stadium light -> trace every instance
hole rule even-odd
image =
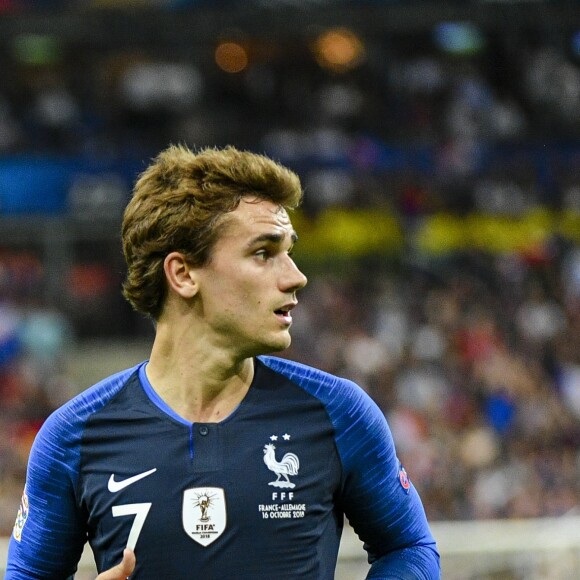
[[[334,28],[326,31],[318,36],[313,45],[313,51],[317,61],[323,68],[331,69],[337,72],[343,72],[351,69],[359,65],[364,58],[365,50],[363,41],[353,32],[346,28]]]
[[[242,71],[248,66],[249,60],[247,50],[239,43],[231,41],[222,42],[216,47],[215,54],[215,61],[219,68],[228,73],[238,73]]]

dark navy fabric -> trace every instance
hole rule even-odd
[[[364,543],[373,564],[368,578],[439,579],[439,558],[416,490],[402,475],[384,415],[356,384],[278,357],[258,357],[253,383],[239,407],[221,423],[189,423],[177,415],[158,397],[147,380],[144,363],[96,384],[50,416],[37,436],[31,452],[24,501],[10,544],[7,579],[50,578],[61,579],[72,576],[86,540],[91,544],[99,572],[120,562],[125,545],[134,545],[138,564],[132,579],[293,579],[332,580],[345,514]]]

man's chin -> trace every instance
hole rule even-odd
[[[255,355],[264,355],[268,354],[281,352],[285,350],[290,346],[291,342],[291,338],[289,334],[284,337],[279,337],[263,345],[259,352]]]

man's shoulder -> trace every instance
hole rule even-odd
[[[132,377],[137,372],[138,366],[110,376],[82,392],[54,411],[44,422],[35,438],[30,455],[30,465],[45,469],[58,467],[68,473],[75,473],[78,469],[82,438],[88,421],[92,415],[107,405]]]
[[[50,415],[43,426],[43,430],[66,430],[74,432],[75,428],[85,423],[91,415],[103,408],[127,383],[138,371],[140,364],[107,377],[73,397]]]
[[[258,358],[260,362],[273,371],[279,373],[314,395],[324,398],[326,394],[346,396],[356,396],[365,395],[364,390],[351,380],[338,376],[326,371],[302,363],[279,357],[271,356],[262,356]]]
[[[337,433],[356,432],[360,429],[362,434],[370,429],[376,429],[382,433],[385,423],[384,415],[377,405],[365,390],[354,382],[325,371],[300,363],[276,357],[258,357],[265,366],[282,375],[316,398],[323,405],[335,428]]]

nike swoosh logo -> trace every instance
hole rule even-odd
[[[115,474],[111,475],[108,481],[108,490],[111,492],[117,492],[152,474],[158,469],[156,468],[151,469],[151,470],[141,473],[120,481],[115,481]]]

